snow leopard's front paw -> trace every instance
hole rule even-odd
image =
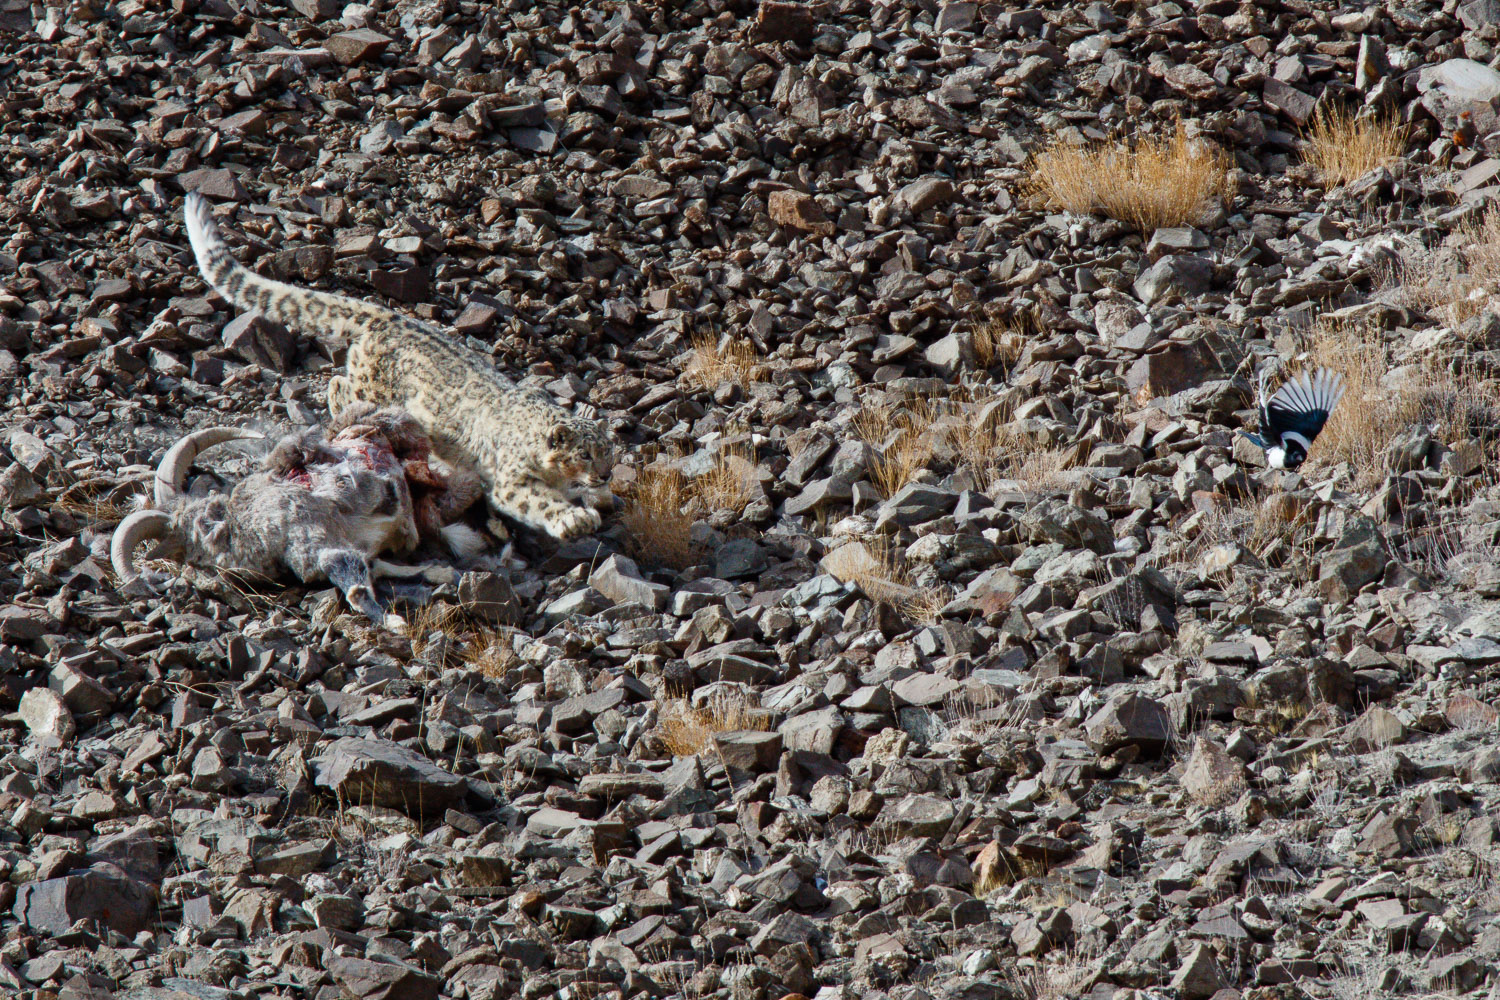
[[[598,512],[592,509],[576,507],[567,507],[554,514],[548,527],[549,533],[560,540],[570,540],[596,531],[602,525],[602,518]]]

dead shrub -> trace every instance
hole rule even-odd
[[[868,541],[850,540],[838,545],[827,552],[821,561],[822,569],[840,581],[857,585],[861,591],[873,600],[886,602],[898,606],[916,596],[918,590],[911,585],[909,577],[904,567],[896,558],[888,541],[882,538]]]
[[[1013,420],[1013,400],[976,394],[960,385],[946,398],[909,400],[898,405],[883,401],[867,402],[851,422],[856,434],[876,451],[869,470],[870,479],[888,499],[932,465],[970,472],[978,489],[986,489],[999,480],[1011,481],[1024,491],[1037,492],[1055,488],[1064,481],[1062,474],[1078,460],[1077,450],[1071,447],[1054,448],[1046,436],[1034,426]]]
[[[823,570],[843,582],[852,582],[871,600],[891,605],[911,620],[928,623],[935,621],[950,599],[944,592],[936,588],[916,585],[888,540],[882,537],[870,540],[850,540],[837,545],[826,553],[821,562]]]
[[[667,462],[656,462],[641,469],[637,478],[625,491],[625,505],[621,520],[632,539],[634,551],[642,558],[680,570],[691,565],[694,553],[690,535],[693,519],[685,510],[691,498],[687,482],[679,469]]]
[[[1308,368],[1328,367],[1343,374],[1346,393],[1310,450],[1308,460],[1317,464],[1350,463],[1356,485],[1370,487],[1389,474],[1388,450],[1396,436],[1416,425],[1431,426],[1438,440],[1449,443],[1475,439],[1492,460],[1496,449],[1495,431],[1500,415],[1493,387],[1469,365],[1460,363],[1457,371],[1432,358],[1403,367],[1396,385],[1390,385],[1391,354],[1381,330],[1367,325],[1322,322],[1311,331],[1304,365]]]
[[[714,388],[730,382],[745,387],[762,376],[765,366],[754,344],[746,338],[727,335],[719,338],[707,333],[694,335],[692,339],[693,357],[683,374],[687,379],[708,388]]]
[[[1406,253],[1392,276],[1401,300],[1407,304],[1430,312],[1446,325],[1457,327],[1483,311],[1496,308],[1493,299],[1500,286],[1500,207],[1490,205],[1477,220],[1471,220],[1457,228],[1444,248]]]
[[[1040,492],[1058,487],[1062,481],[1062,473],[1073,464],[1074,452],[1067,448],[1053,448],[1044,437],[1017,423],[1013,418],[1013,406],[1006,400],[981,398],[958,407],[945,429],[951,434],[960,465],[971,472],[979,489],[987,489],[999,480],[1014,481],[1024,492]]]
[[[1358,115],[1345,106],[1322,109],[1315,117],[1306,135],[1307,146],[1302,158],[1317,170],[1324,184],[1330,188],[1345,184],[1402,157],[1406,149],[1408,129],[1390,115]]]
[[[416,608],[405,617],[405,635],[410,644],[413,656],[421,656],[433,642],[433,635],[452,636],[461,631],[464,623],[464,617],[461,608],[443,601],[433,601]]]
[[[709,511],[722,511],[741,512],[759,493],[757,463],[748,444],[738,443],[721,447],[716,454],[712,468],[691,483],[689,489],[690,493],[702,500]]]
[[[1029,340],[1041,331],[1034,326],[1013,318],[1008,320],[992,319],[976,324],[971,338],[977,367],[987,370],[997,365],[1010,369],[1020,361]]]
[[[910,400],[898,406],[883,401],[863,406],[852,422],[855,433],[875,451],[869,470],[871,481],[888,498],[893,496],[927,466],[932,450],[928,431],[935,416],[934,407],[925,400]]]
[[[464,656],[465,663],[472,669],[477,669],[488,678],[500,680],[521,661],[510,641],[510,632],[489,628],[479,629],[472,639]]]
[[[118,522],[133,511],[133,498],[123,493],[120,485],[110,480],[94,479],[73,483],[63,490],[52,503],[52,510],[70,515],[88,523],[102,525]]]
[[[1047,865],[1041,860],[1020,854],[996,841],[986,845],[976,857],[973,867],[974,874],[973,895],[982,899],[998,889],[1013,886],[1027,879],[1039,878],[1047,873]]]
[[[1169,137],[1143,137],[1132,142],[1079,147],[1056,141],[1036,156],[1030,166],[1030,187],[1046,204],[1080,214],[1098,213],[1128,223],[1147,235],[1160,227],[1201,224],[1225,191],[1228,156],[1205,140],[1192,140],[1181,126]]]
[[[668,751],[675,757],[694,756],[712,749],[714,736],[722,733],[744,731],[768,731],[771,727],[771,713],[749,704],[743,696],[727,694],[710,699],[702,707],[695,707],[687,699],[675,699],[663,703],[659,710],[656,731]]]

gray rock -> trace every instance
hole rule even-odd
[[[1248,787],[1247,775],[1242,763],[1212,741],[1200,737],[1194,739],[1194,747],[1179,779],[1183,788],[1196,802],[1211,807],[1223,807],[1235,801]]]
[[[769,564],[765,551],[754,539],[742,538],[732,540],[719,547],[715,553],[714,576],[724,580],[731,580],[752,578],[766,569]]]
[[[18,712],[33,739],[49,741],[55,745],[68,742],[76,735],[77,729],[71,712],[60,694],[50,689],[37,687],[27,690],[21,697]]]
[[[940,837],[944,835],[955,819],[956,811],[952,802],[946,799],[925,795],[909,795],[885,806],[881,813],[879,823],[896,837],[911,836]]]
[[[1212,284],[1213,263],[1206,258],[1189,254],[1181,254],[1164,257],[1147,269],[1136,279],[1133,288],[1138,298],[1149,306],[1174,295],[1189,299],[1208,291]]]
[[[222,334],[223,345],[245,361],[276,371],[286,371],[296,358],[296,346],[291,334],[280,324],[254,313],[242,313],[223,327]]]
[[[1034,543],[1056,542],[1069,548],[1086,548],[1102,556],[1114,551],[1114,536],[1108,524],[1099,516],[1062,501],[1049,499],[1043,501],[1027,511],[1022,517],[1020,524],[1028,539]]]
[[[524,618],[524,608],[507,577],[491,572],[466,572],[459,578],[458,595],[460,605],[466,613],[490,624],[519,625]]]
[[[467,790],[464,780],[409,749],[386,740],[345,737],[337,740],[311,761],[317,784],[334,792],[342,802],[384,806],[419,816],[437,815],[460,800]]]
[[[68,875],[18,887],[12,911],[17,920],[37,933],[56,935],[66,933],[77,920],[95,919],[105,926],[128,936],[133,936],[151,925],[156,913],[156,899],[151,887],[132,878],[115,865],[102,862]]]
[[[940,177],[924,177],[910,183],[903,187],[898,195],[899,200],[906,205],[913,214],[920,214],[930,208],[946,202],[952,197],[954,190],[951,180]],[[962,6],[975,7],[974,3]]]
[[[1213,954],[1212,948],[1208,944],[1198,943],[1191,947],[1178,970],[1173,976],[1170,984],[1184,1000],[1207,1000],[1226,985]]]
[[[405,963],[392,961],[376,961],[330,954],[324,961],[324,967],[335,979],[346,995],[357,1000],[437,1000],[444,980]]]
[[[746,772],[757,773],[774,770],[781,755],[784,737],[778,732],[745,731],[717,732],[713,738],[715,753],[723,758],[729,767]]]
[[[397,140],[404,137],[404,131],[396,121],[383,121],[372,126],[361,138],[359,142],[360,151],[368,155],[375,155],[387,152],[392,148]]]
[[[1172,736],[1168,714],[1160,702],[1134,692],[1118,693],[1084,722],[1084,726],[1089,744],[1100,752],[1110,752],[1125,746],[1136,745],[1147,755],[1161,754]]]

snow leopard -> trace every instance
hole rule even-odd
[[[598,487],[613,465],[613,448],[601,423],[571,414],[543,391],[520,388],[450,331],[379,304],[271,280],[238,263],[220,234],[207,199],[193,191],[186,196],[184,219],[201,276],[236,308],[255,311],[292,329],[310,332],[326,331],[348,339],[347,374],[333,377],[328,388],[328,408],[334,418],[357,401],[404,408],[431,438],[436,454],[450,466],[471,468],[481,477],[491,509],[563,541],[584,535],[601,527],[599,511],[574,502],[576,486]]]

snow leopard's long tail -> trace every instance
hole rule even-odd
[[[237,262],[219,233],[208,200],[196,192],[188,192],[185,202],[185,222],[200,272],[205,280],[237,308],[257,312],[290,328],[316,334],[326,331],[347,337],[364,329],[373,321],[396,319],[401,315],[386,307],[331,293],[299,287],[264,277]]]

